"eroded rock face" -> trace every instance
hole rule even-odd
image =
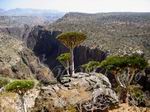
[[[22,112],[23,111],[21,106],[21,102],[19,98],[19,95],[18,95],[14,93],[4,93],[0,95],[0,112]]]
[[[15,93],[3,92],[5,93],[1,93],[0,96],[0,112],[23,112],[23,105],[22,103],[19,95]],[[33,89],[29,91],[24,95],[24,102],[26,106],[26,109],[29,110],[34,107],[35,103],[35,100],[39,94],[40,90],[36,89]]]
[[[3,33],[0,33],[0,76],[12,78],[23,79],[36,78],[40,80],[38,77],[43,77],[43,79],[40,79],[46,82],[52,79],[53,81],[53,75],[51,71],[45,66],[41,64],[37,57],[35,56],[33,52],[24,46],[22,42],[16,39],[11,36],[7,35]]]
[[[69,52],[69,51],[62,43],[58,41],[56,37],[62,32],[58,30],[54,31],[53,30],[49,31],[44,28],[45,27],[39,26],[35,26],[31,31],[28,36],[26,43],[27,47],[33,50],[37,57],[39,57],[40,61],[48,65],[52,71],[55,67],[61,65],[57,59],[58,56],[62,53]],[[74,49],[75,60],[75,64],[76,68],[81,65],[87,63],[88,61],[95,60],[100,61],[106,58],[107,54],[107,53],[100,50],[101,49],[94,48],[90,48],[86,46],[79,46]],[[56,73],[55,73],[56,75],[58,74]]]
[[[118,101],[118,97],[117,97],[115,92],[111,89],[111,85],[107,77],[102,74],[94,73],[90,74],[82,73],[77,73],[75,77],[69,77],[65,76],[61,79],[62,83],[63,84],[58,84],[50,85],[45,87],[41,87],[41,91],[36,101],[35,107],[34,107],[32,111],[34,111],[32,112],[46,110],[49,112],[56,111],[61,112],[66,109],[66,107],[70,106],[74,106],[75,108],[80,105],[82,110],[92,110],[93,108],[97,108],[97,110],[104,110],[106,109],[113,104],[116,104]],[[104,101],[105,99],[105,103]]]
[[[13,37],[23,41],[26,46],[33,51],[36,56],[40,59],[40,61],[49,66],[50,69],[52,70],[57,66],[61,65],[57,59],[56,59],[60,54],[65,52],[69,52],[69,51],[63,44],[59,42],[56,38],[62,32],[58,30],[48,30],[44,27],[43,26],[39,26],[31,27],[27,25],[25,25],[21,27],[14,27],[4,28],[0,28],[0,32],[5,32],[5,33],[10,35],[13,36]],[[107,54],[107,53],[102,51],[99,49],[95,47],[89,48],[91,47],[85,46],[78,46],[74,51],[75,58],[75,62],[76,68],[81,65],[87,63],[88,61],[95,60],[100,61],[106,58]],[[54,72],[56,71],[53,72],[56,74],[58,74]]]

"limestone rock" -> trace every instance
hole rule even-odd
[[[14,93],[6,93],[8,92],[0,94],[0,112],[23,112],[22,104],[20,98],[18,94]],[[35,100],[39,94],[39,90],[37,89],[33,89],[29,91],[28,92],[24,97],[27,110],[30,112],[30,108],[34,107],[35,103]]]
[[[56,111],[56,110],[61,108],[61,109],[65,110],[65,107],[72,105],[74,106],[81,105],[83,109],[86,104],[97,105],[97,109],[98,108],[100,104],[105,105],[107,109],[110,105],[115,104],[118,102],[118,98],[115,92],[111,89],[111,85],[107,77],[102,74],[94,73],[89,74],[85,73],[75,73],[76,77],[62,77],[61,79],[63,83],[61,84],[58,83],[53,85],[46,86],[41,87],[41,91],[37,99],[36,100],[35,106],[33,109],[34,111],[38,111],[42,110],[46,108],[46,110],[51,111],[51,109]],[[103,100],[107,100],[107,105],[102,103],[105,101]],[[101,99],[102,99],[100,103],[98,102],[100,98]],[[57,111],[60,112],[62,111]]]

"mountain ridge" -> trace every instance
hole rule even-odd
[[[47,10],[42,9],[38,9],[24,8],[17,8],[15,9],[3,10],[2,8],[2,11],[1,15],[6,16],[50,16],[55,14],[56,15],[62,15],[65,13],[60,11],[55,10],[51,10],[47,9]]]
[[[75,31],[84,32],[88,36],[87,40],[82,44],[91,48],[96,47],[100,49],[108,51],[112,54],[129,54],[135,52],[141,51],[145,53],[148,57],[150,57],[150,53],[149,52],[150,46],[149,44],[150,40],[149,35],[150,37],[150,13],[110,13],[92,14],[72,13],[68,13],[63,16],[63,17],[59,19],[55,22],[49,25],[47,29],[51,30],[62,31],[62,32]]]

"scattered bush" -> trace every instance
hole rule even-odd
[[[26,92],[28,90],[33,88],[35,84],[33,80],[15,80],[11,82],[5,86],[6,91],[12,91],[17,92],[17,93],[21,91]]]
[[[137,86],[133,85],[130,85],[128,89],[131,96],[129,97],[131,97],[133,101],[132,102],[133,104],[139,106],[137,105],[141,105],[140,104],[145,102],[145,98],[143,97],[145,97],[144,92],[143,92],[141,87],[136,85]]]

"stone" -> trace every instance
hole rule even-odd
[[[63,84],[68,83],[72,80],[68,77],[63,77],[61,80],[62,85]]]
[[[113,104],[115,104],[118,102],[118,98],[116,94],[112,89],[109,81],[107,77],[102,74],[98,73],[94,73],[87,75],[87,73],[76,73],[76,76],[81,75],[81,76],[75,78],[73,77],[62,77],[63,81],[64,79],[68,80],[63,84],[59,84],[51,85],[46,87],[42,87],[43,90],[42,90],[37,98],[36,104],[34,108],[33,109],[37,107],[42,108],[43,108],[42,105],[45,106],[46,109],[50,111],[51,109],[54,110],[56,109],[54,108],[60,108],[64,109],[66,107],[70,105],[76,105],[81,104],[82,106],[86,104],[93,104],[94,101],[97,106],[98,109],[100,105],[104,105],[105,108],[105,105],[107,109],[109,107]],[[100,99],[101,103],[96,102]],[[105,99],[107,102],[106,104],[104,101]],[[96,85],[100,85],[96,87],[95,87]],[[106,105],[107,103],[108,107]],[[51,105],[51,107],[48,106]],[[105,82],[107,83],[102,83]]]

